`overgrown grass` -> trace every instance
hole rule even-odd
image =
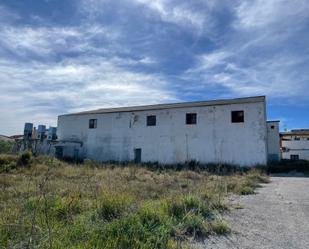
[[[0,209],[0,248],[118,248],[122,249],[149,248],[187,248],[188,238],[206,237],[210,234],[224,234],[229,233],[231,229],[221,218],[221,213],[229,207],[224,201],[226,196],[232,193],[237,194],[246,194],[253,193],[260,183],[268,181],[261,171],[255,170],[224,175],[214,174],[208,171],[199,169],[194,171],[187,169],[158,169],[133,165],[124,166],[111,164],[103,165],[89,161],[82,164],[74,165],[65,163],[54,158],[42,157],[33,158],[30,153],[18,156],[0,156]]]

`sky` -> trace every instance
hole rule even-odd
[[[73,112],[108,107],[231,98],[262,95],[267,96],[267,119],[272,120],[281,120],[281,130],[296,128],[309,128],[309,0],[303,0],[174,0],[0,0],[0,134],[10,135],[23,133],[24,122],[56,126],[58,115]]]

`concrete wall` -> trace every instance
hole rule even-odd
[[[279,125],[279,121],[267,121],[267,140],[268,156],[268,160],[271,161],[279,161],[281,158],[280,144]]]
[[[300,139],[302,140],[298,140],[282,141],[282,149],[283,147],[282,158],[285,159],[291,159],[291,155],[299,155],[299,159],[305,160],[309,160],[309,140],[305,139]]]
[[[166,164],[175,163],[181,163],[191,160],[196,160],[202,163],[217,163],[221,162],[242,165],[267,164],[267,136],[266,125],[265,102],[257,102],[253,103],[210,106],[166,109],[162,110],[155,110],[98,114],[64,115],[58,117],[58,140],[75,141],[81,141],[83,145],[79,154],[83,158],[105,161],[111,160],[120,161],[129,161],[134,160],[134,148],[142,148],[142,162],[157,162]],[[244,110],[245,123],[231,123],[231,114],[232,110]],[[186,113],[197,113],[197,125],[186,125]],[[146,126],[146,115],[157,115],[157,126]],[[97,119],[97,129],[88,129],[89,119]]]

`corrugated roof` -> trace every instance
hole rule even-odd
[[[214,100],[208,101],[186,102],[181,103],[161,104],[152,105],[136,106],[126,107],[110,108],[106,108],[88,111],[79,112],[70,114],[65,114],[60,116],[76,115],[97,114],[107,113],[128,112],[142,111],[151,110],[156,110],[169,109],[180,108],[197,107],[206,106],[223,105],[238,104],[247,103],[264,102],[265,100],[265,96],[256,96],[252,97],[240,98],[228,99]]]

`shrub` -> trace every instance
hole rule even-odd
[[[211,224],[212,231],[216,233],[217,234],[221,235],[226,234],[231,232],[231,230],[227,223],[226,223],[222,221],[216,221]]]
[[[184,218],[180,226],[180,232],[185,235],[189,236],[198,237],[206,236],[210,231],[210,227],[208,222],[200,215],[195,214],[191,213],[188,213]]]
[[[99,198],[100,198],[99,202],[99,206],[97,210],[97,214],[99,218],[108,221],[110,221],[116,218],[119,218],[125,211],[129,209],[131,202],[131,197],[127,195],[123,194],[115,193],[107,191],[104,191]]]
[[[17,166],[18,157],[13,155],[8,155],[2,154],[4,155],[0,155],[0,173],[7,173],[11,171],[11,170],[16,168]]]
[[[240,185],[236,190],[237,193],[243,195],[248,195],[253,194],[255,193],[253,188],[249,186],[245,185]]]
[[[27,152],[23,152],[20,156],[18,162],[18,164],[22,166],[26,166],[29,165],[30,162],[32,157],[32,153],[29,151],[25,151]]]
[[[74,215],[76,215],[80,213],[81,211],[81,205],[78,199],[76,198],[58,198],[57,200],[56,198],[55,204],[53,208],[53,212],[55,216],[58,220],[66,223],[72,221]]]
[[[294,161],[290,160],[281,160],[281,161],[277,163],[273,163],[267,166],[269,167],[267,168],[269,173],[288,173],[293,171],[307,173],[309,172],[309,161],[303,160],[298,160]]]
[[[123,218],[114,220],[114,221],[103,226],[97,231],[94,239],[92,239],[93,247],[98,248],[112,249],[117,248],[117,249],[140,248],[145,248],[168,249],[174,244],[170,242],[170,230],[171,230],[170,226],[163,221],[157,213],[143,210],[135,214],[133,214]]]
[[[0,140],[0,153],[10,153],[12,150],[14,143],[15,142],[9,141]]]

